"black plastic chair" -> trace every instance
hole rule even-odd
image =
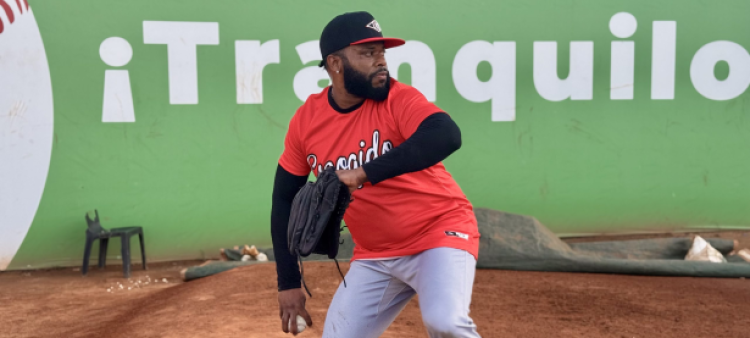
[[[130,265],[131,261],[130,252],[130,241],[131,237],[137,234],[140,241],[141,254],[143,269],[147,270],[143,231],[141,226],[115,228],[107,230],[101,226],[98,211],[99,210],[95,210],[96,218],[92,221],[87,212],[86,219],[88,227],[86,231],[86,242],[82,270],[82,274],[86,275],[88,271],[89,259],[92,245],[95,240],[100,240],[99,259],[98,264],[99,268],[104,268],[106,261],[107,248],[109,239],[113,237],[121,237],[121,248],[123,264],[123,271],[125,278],[130,278]]]

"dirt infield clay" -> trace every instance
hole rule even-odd
[[[131,285],[121,277],[119,266],[108,267],[105,272],[95,269],[84,279],[74,269],[0,273],[0,337],[163,337],[167,338],[212,337],[291,337],[280,332],[275,285],[275,266],[271,264],[246,267],[187,283],[179,282],[179,269],[200,262],[154,263],[148,271],[135,270],[132,281],[152,279],[151,284],[110,292],[105,291],[118,282]],[[582,274],[518,272],[479,270],[476,278],[471,314],[484,337],[750,337],[750,281],[737,279],[671,278]],[[320,337],[328,305],[339,282],[334,263],[314,262],[305,265],[306,276],[314,297],[307,302],[315,325],[297,337]],[[418,299],[414,299],[382,337],[426,337],[418,308]]]

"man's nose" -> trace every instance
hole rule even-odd
[[[376,58],[376,62],[375,66],[379,68],[385,68],[387,67],[387,63],[385,58],[385,54],[381,54]]]

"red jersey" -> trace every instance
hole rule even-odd
[[[478,258],[479,235],[473,207],[441,162],[429,168],[388,179],[374,185],[367,183],[353,193],[354,199],[343,217],[355,244],[353,260],[386,258],[413,255],[432,248],[449,247],[465,250]],[[366,99],[358,109],[344,113],[336,111],[331,105],[328,98],[330,87],[308,98],[291,119],[285,141],[285,149],[278,163],[287,171],[298,176],[307,176],[311,171],[317,176],[320,171],[332,166],[337,170],[357,168],[398,146],[413,134],[425,117],[443,111],[429,101],[415,88],[392,79],[388,98],[382,102]]]

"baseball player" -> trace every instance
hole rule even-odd
[[[344,217],[355,244],[354,255],[346,278],[346,286],[340,284],[327,313],[323,337],[354,338],[379,337],[415,294],[419,295],[422,318],[430,337],[479,337],[469,313],[479,242],[479,234],[472,206],[441,161],[461,147],[461,132],[447,113],[428,101],[417,89],[390,78],[384,54],[386,49],[403,45],[405,40],[384,37],[377,21],[368,12],[353,12],[337,16],[324,28],[320,40],[322,59],[320,66],[326,68],[333,85],[309,97],[291,119],[275,177],[271,224],[278,279],[278,298],[283,332],[290,332],[289,320],[301,315],[310,327],[313,323],[305,308],[306,297],[301,289],[298,262],[289,252],[286,238],[291,206],[295,195],[306,182],[311,170],[316,176],[327,167],[334,167],[340,180],[350,188],[353,199]],[[291,333],[297,335],[297,328],[292,325]]]

